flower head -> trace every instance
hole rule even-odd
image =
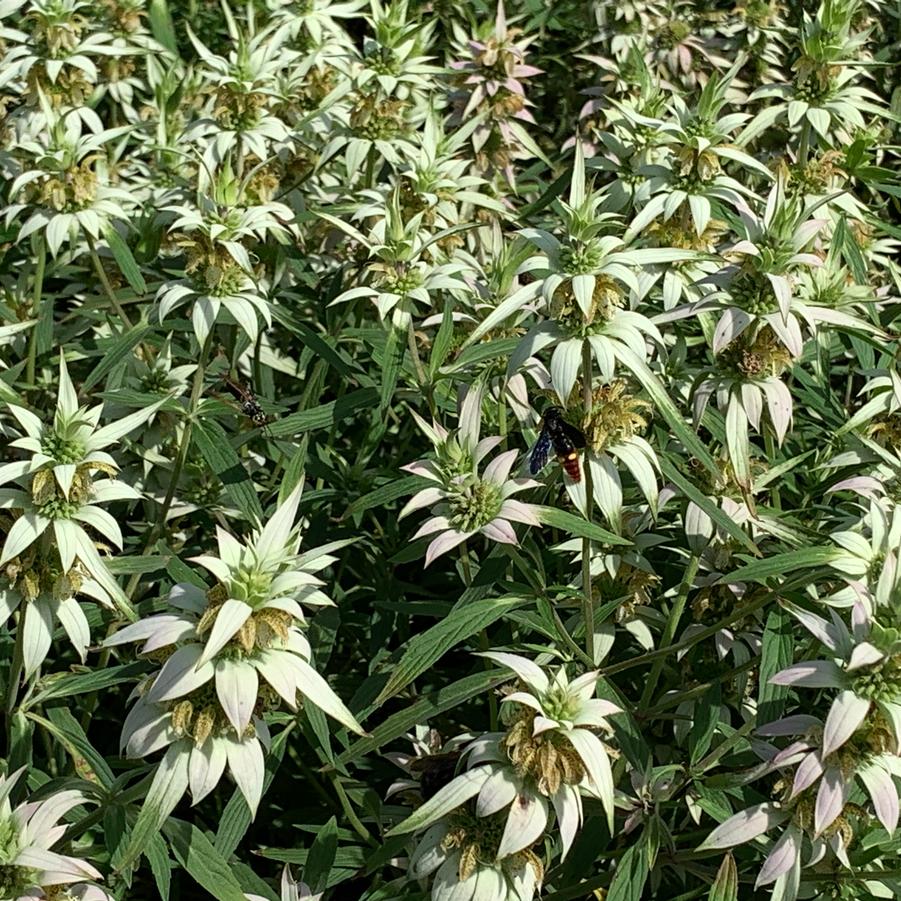
[[[124,540],[118,521],[103,507],[109,502],[138,499],[140,495],[130,486],[113,478],[93,478],[96,472],[108,477],[118,471],[117,463],[104,449],[151,417],[160,404],[154,404],[105,427],[97,428],[103,405],[89,409],[80,407],[62,357],[58,400],[53,422],[43,422],[32,411],[11,403],[7,406],[26,434],[10,442],[10,446],[31,453],[30,458],[0,466],[0,486],[15,481],[21,488],[0,488],[0,510],[16,511],[16,517],[7,531],[0,553],[3,580],[0,584],[0,620],[4,621],[21,606],[25,671],[29,677],[43,661],[50,650],[55,619],[59,620],[83,662],[90,640],[89,622],[74,596],[82,593],[108,606],[118,605],[128,613],[129,602],[101,559],[94,533],[98,534],[105,545],[121,548]]]
[[[60,896],[56,887],[102,878],[100,873],[85,861],[50,850],[62,837],[67,828],[58,822],[67,813],[86,801],[80,792],[71,790],[59,792],[41,801],[24,803],[13,809],[8,797],[24,772],[24,767],[7,777],[0,777],[0,897],[14,901]],[[106,899],[106,895],[100,890],[82,886],[71,897]]]
[[[598,672],[587,672],[571,682],[563,666],[557,668],[549,675],[534,662],[520,656],[503,652],[486,652],[482,655],[513,671],[521,682],[521,689],[510,692],[502,699],[505,705],[504,718],[509,730],[499,743],[519,778],[535,784],[539,792],[554,801],[562,833],[564,854],[573,839],[582,814],[578,787],[584,785],[602,800],[612,830],[613,804],[613,782],[608,749],[596,734],[596,730],[610,731],[607,716],[622,712],[618,706],[609,701],[594,697],[598,682]]]
[[[107,646],[143,640],[142,653],[164,656],[162,668],[143,683],[123,728],[122,743],[129,757],[141,757],[170,745],[168,766],[177,770],[179,754],[188,762],[182,775],[196,803],[216,786],[227,762],[252,811],[256,809],[263,789],[263,746],[268,746],[268,729],[262,715],[283,701],[294,710],[300,697],[323,710],[349,729],[362,733],[363,729],[320,674],[311,666],[311,646],[299,627],[306,622],[300,603],[319,605],[332,603],[320,590],[322,582],[313,574],[335,560],[329,553],[344,541],[299,554],[300,535],[294,524],[301,491],[299,486],[246,545],[219,529],[220,557],[204,556],[194,560],[215,574],[218,584],[206,592],[191,584],[177,584],[168,599],[177,612],[155,615],[128,626],[106,641]]]
[[[498,860],[497,851],[504,829],[503,817],[478,817],[465,808],[451,814],[430,828],[419,841],[410,860],[409,875],[420,880],[434,874],[430,901],[526,901],[530,901],[543,880],[544,868],[540,859],[533,851],[525,850]]]

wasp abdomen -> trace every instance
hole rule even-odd
[[[564,455],[560,455],[558,459],[561,466],[571,481],[578,482],[581,480],[581,471],[578,453],[574,450]]]

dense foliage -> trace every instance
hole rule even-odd
[[[245,8],[207,0],[0,0],[0,446],[0,674],[5,702],[0,809],[0,899],[337,899],[448,901],[890,898],[901,896],[901,368],[901,185],[899,163],[901,4],[891,1],[506,0],[253,0]]]

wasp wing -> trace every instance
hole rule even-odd
[[[576,427],[565,421],[561,420],[560,424],[560,428],[563,433],[576,449],[583,449],[586,445],[586,439],[584,433]]]
[[[529,469],[532,475],[537,475],[548,461],[552,445],[552,441],[551,437],[546,430],[542,430],[531,452],[530,457]]]

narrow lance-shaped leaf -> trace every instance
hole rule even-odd
[[[748,808],[735,814],[711,832],[699,848],[707,850],[728,848],[747,843],[785,820],[788,814],[772,802],[765,802]]]

